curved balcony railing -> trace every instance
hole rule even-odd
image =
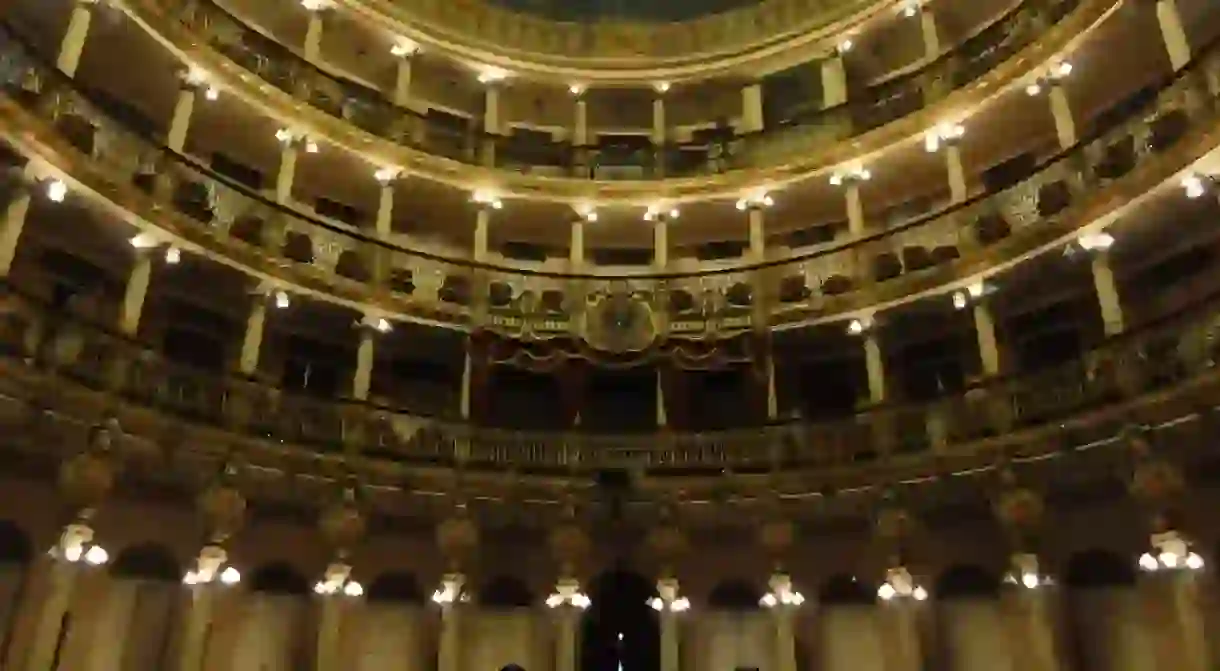
[[[288,207],[206,168],[191,157],[174,153],[123,124],[123,111],[14,49],[7,54],[4,112],[10,127],[10,139],[17,147],[49,152],[46,158],[116,204],[222,260],[362,309],[372,307],[390,317],[458,328],[488,327],[508,335],[529,334],[540,338],[585,334],[589,301],[626,292],[643,302],[667,336],[721,337],[759,326],[751,321],[763,314],[770,328],[789,328],[946,291],[1072,239],[1080,229],[1121,210],[1145,191],[1168,180],[1213,148],[1220,88],[1220,50],[1209,46],[1189,66],[1166,81],[1155,96],[1144,96],[1121,110],[1129,116],[1043,163],[1031,178],[1007,189],[948,206],[935,213],[875,229],[871,233],[760,264],[682,273],[561,273],[452,259],[412,250],[354,227],[324,220],[296,206]]]
[[[918,70],[900,75],[863,91],[844,104],[822,109],[795,110],[768,130],[738,136],[730,126],[704,131],[694,141],[661,145],[579,146],[535,134],[517,137],[484,133],[480,119],[452,118],[446,121],[393,104],[382,92],[314,66],[274,40],[263,35],[209,0],[160,0],[164,10],[225,56],[279,89],[332,116],[384,140],[463,163],[544,176],[604,180],[632,180],[705,175],[775,163],[854,137],[913,113],[954,90],[966,87],[1034,41],[1048,26],[1070,14],[1082,0],[1027,0],[957,47]]]
[[[918,406],[881,406],[843,421],[786,424],[701,434],[610,435],[569,432],[534,433],[488,429],[366,404],[308,397],[248,379],[193,368],[171,361],[144,345],[7,290],[0,319],[0,353],[18,365],[33,366],[144,408],[276,445],[347,454],[406,465],[482,469],[511,468],[521,473],[585,473],[614,468],[645,469],[655,475],[717,473],[727,468],[742,474],[774,471],[827,473],[866,469],[871,464],[964,468],[993,461],[997,453],[1028,457],[1063,449],[1062,441],[1048,440],[1045,430],[1081,443],[1112,435],[1113,429],[1139,417],[1138,409],[1174,396],[1154,393],[1180,388],[1193,409],[1206,385],[1214,388],[1220,326],[1220,296],[1213,296],[1169,318],[1109,340],[1079,360],[1038,373],[996,380],[959,397]]]

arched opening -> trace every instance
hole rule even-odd
[[[721,610],[736,611],[756,610],[762,597],[762,591],[748,581],[740,579],[729,579],[716,584],[709,594],[707,601],[710,608]]]
[[[407,572],[393,571],[377,575],[368,586],[366,594],[369,602],[390,602],[420,604],[424,603],[424,594],[414,574]]]
[[[532,592],[522,581],[514,577],[505,575],[496,575],[483,585],[478,594],[478,604],[494,608],[525,608],[533,605],[534,599]]]
[[[1109,588],[1133,585],[1136,579],[1135,571],[1132,562],[1126,560],[1119,554],[1104,549],[1090,549],[1074,553],[1069,559],[1064,577],[1064,583],[1068,588],[1083,589]]]
[[[172,552],[165,546],[154,543],[143,543],[130,546],[121,551],[110,566],[111,575],[122,578],[176,582],[182,578],[182,571]]]
[[[934,593],[938,598],[947,600],[958,599],[983,598],[993,598],[999,595],[999,579],[981,566],[970,564],[959,564],[948,567],[938,578],[934,587]]]
[[[309,582],[295,569],[286,562],[273,562],[259,567],[254,572],[250,581],[250,589],[254,592],[277,595],[304,595],[310,592]]]
[[[500,671],[525,671],[524,667],[514,663],[512,663],[501,667]]]
[[[648,604],[649,600],[657,595],[653,582],[637,573],[621,569],[607,571],[591,581],[588,589],[592,604],[585,614],[582,628],[581,671],[659,671],[659,622],[657,614]]]
[[[874,590],[854,576],[843,574],[836,574],[829,577],[820,588],[818,598],[819,604],[832,605],[865,605],[874,603],[876,594]]]
[[[28,534],[18,525],[10,520],[0,519],[0,564],[15,564],[24,565],[29,563],[33,555],[33,546]]]

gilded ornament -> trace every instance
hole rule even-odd
[[[345,554],[357,545],[363,538],[367,527],[365,517],[354,501],[346,500],[326,509],[321,516],[319,522],[320,531],[326,543],[341,555]]]
[[[79,453],[63,463],[59,470],[59,490],[66,502],[73,510],[82,514],[87,514],[98,506],[112,489],[115,478],[114,464],[106,454],[93,451]]]
[[[222,544],[238,531],[244,522],[247,502],[240,490],[232,483],[222,479],[214,483],[202,492],[198,499],[198,505],[209,542],[216,544]]]

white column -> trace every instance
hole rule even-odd
[[[586,100],[582,94],[577,96],[575,100],[573,138],[573,145],[577,147],[589,146],[588,119],[588,105]]]
[[[741,133],[754,133],[764,130],[763,92],[761,83],[752,83],[742,88],[742,120],[739,129]]]
[[[865,358],[867,377],[871,402],[875,404],[883,402],[886,398],[886,379],[884,367],[884,360],[879,340],[879,336],[875,331],[871,330],[865,334],[864,340]]]
[[[653,264],[655,269],[659,272],[664,272],[668,267],[669,263],[668,222],[668,218],[662,215],[658,217],[654,223],[654,260]]]
[[[258,369],[267,309],[267,297],[262,294],[254,295],[243,338],[239,362],[239,371],[242,375],[249,376],[254,375]]]
[[[860,188],[859,180],[850,180],[844,184],[849,233],[853,236],[864,236],[866,227],[866,222]]]
[[[199,94],[199,86],[183,82],[178,94],[166,140],[167,146],[172,152],[183,153],[185,148],[194,110],[195,103]]]
[[[299,155],[299,144],[297,139],[289,139],[282,142],[282,146],[280,154],[280,161],[276,176],[274,198],[277,203],[288,204],[292,202],[292,195],[296,165]]]
[[[765,216],[762,206],[753,204],[748,207],[748,236],[751,262],[758,263],[766,261],[765,238]]]
[[[935,15],[931,8],[922,6],[919,10],[919,16],[922,39],[926,58],[931,59],[937,58],[941,52],[941,45],[939,33]]]
[[[129,336],[135,336],[138,332],[143,309],[151,277],[152,265],[152,253],[148,250],[139,250],[136,254],[135,261],[129,276],[120,313],[119,322],[120,331]]]
[[[1071,106],[1066,90],[1062,83],[1056,82],[1050,85],[1048,97],[1059,143],[1061,148],[1069,148],[1075,146],[1078,140],[1076,125]]]
[[[905,598],[880,604],[880,623],[882,627],[882,639],[885,643],[885,671],[919,671],[922,667],[922,655],[918,621],[918,614],[919,603]]]
[[[23,600],[23,608],[28,606],[34,610],[34,617],[24,660],[10,660],[9,668],[22,671],[50,671],[62,635],[65,618],[68,614],[79,573],[77,565],[48,558],[45,563],[32,569],[34,573],[31,578],[33,583],[29,602]],[[20,653],[18,642],[14,640],[13,653]]]
[[[952,203],[963,203],[968,197],[968,189],[960,147],[957,142],[948,142],[945,147],[946,167]]]
[[[392,231],[394,209],[395,179],[388,179],[381,182],[379,192],[379,196],[375,222],[375,231],[379,237],[386,238],[391,235]]]
[[[678,581],[673,578],[666,578],[658,581],[658,592],[664,605],[660,612],[660,660],[659,671],[680,671],[680,634],[678,624],[678,614],[674,611],[673,606],[677,598],[678,588]]]
[[[186,610],[182,623],[182,634],[178,657],[177,671],[204,671],[204,662],[206,655],[206,645],[208,630],[211,623],[215,599],[215,586],[204,584],[188,586]]]
[[[471,392],[473,369],[473,363],[471,355],[468,351],[465,355],[463,372],[461,381],[460,396],[460,415],[463,420],[469,420],[471,416]]]
[[[1156,0],[1156,13],[1162,36],[1173,70],[1180,70],[1188,65],[1191,59],[1191,47],[1175,0]]]
[[[1121,301],[1111,263],[1110,255],[1105,252],[1099,252],[1094,257],[1092,263],[1092,272],[1098,301],[1103,322],[1105,336],[1112,336],[1121,333],[1125,327]]]
[[[364,401],[368,399],[370,389],[372,372],[374,364],[376,330],[372,324],[367,321],[371,318],[366,317],[366,321],[360,325],[356,367],[353,377],[352,386],[352,398],[358,401]]]
[[[392,98],[392,102],[399,107],[408,107],[411,97],[414,52],[399,56],[396,67],[396,78]]]
[[[583,269],[585,262],[585,239],[584,232],[585,222],[584,218],[578,218],[572,224],[569,255],[569,267],[571,271],[578,272]]]
[[[316,64],[321,62],[321,48],[324,30],[324,21],[325,9],[316,9],[308,10],[308,24],[303,49],[304,59],[311,63]]]
[[[797,665],[794,626],[794,613],[791,607],[780,606],[772,609],[775,618],[776,636],[775,642],[776,648],[776,671],[797,671]]]
[[[848,99],[848,90],[845,63],[841,54],[835,53],[821,61],[821,69],[823,93],[823,99],[822,104],[824,109],[835,107],[845,104]]]
[[[982,373],[989,377],[998,375],[1001,370],[1001,363],[996,333],[995,323],[989,306],[984,301],[978,301],[972,309],[980,357]]]
[[[59,70],[69,77],[75,76],[87,39],[90,27],[95,0],[76,0],[69,21],[68,27],[60,45],[56,63]]]
[[[662,146],[666,143],[667,137],[666,112],[663,93],[659,92],[654,95],[652,106],[652,129],[651,140],[653,145],[658,146]]]
[[[558,609],[558,629],[556,643],[556,671],[577,671],[577,631],[578,613],[571,607],[565,606]]]
[[[461,606],[455,603],[441,605],[441,620],[438,656],[438,671],[462,671],[461,652],[463,643],[460,628],[460,616]]]
[[[6,206],[0,226],[0,277],[7,277],[12,267],[32,200],[32,194],[29,186],[20,183],[14,187],[12,199]],[[26,172],[27,180],[29,175],[28,167]]]
[[[341,642],[340,638],[344,606],[342,602],[345,597],[337,595],[324,595],[320,597],[318,629],[316,647],[316,666],[314,671],[340,671],[347,666],[342,657]]]
[[[501,133],[500,104],[500,86],[495,83],[490,83],[486,86],[485,93],[484,126],[484,132],[489,135],[497,135]]]
[[[1012,668],[1033,671],[1058,671],[1064,667],[1059,650],[1058,623],[1054,608],[1057,592],[1043,584],[1033,588],[1025,588],[1018,582],[1002,596],[1001,611],[1007,620],[1012,662]],[[1018,561],[1031,561],[1025,558],[1031,558],[1036,572],[1037,562],[1033,555],[1018,555]]]
[[[668,417],[664,391],[663,374],[659,367],[656,374],[656,397],[657,401],[656,412],[656,424],[658,428],[668,427]]]

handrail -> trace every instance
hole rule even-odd
[[[1099,164],[1082,164],[1081,159],[1105,154],[1113,143],[1134,130],[1151,138],[1156,121],[1146,117],[1180,100],[1188,91],[1207,86],[1202,73],[1219,65],[1220,39],[1200,51],[1188,66],[1167,77],[1160,87],[1160,95],[1129,111],[1126,125],[1095,129],[1071,148],[1065,149],[1039,164],[1031,179],[995,193],[984,193],[902,223],[783,258],[696,271],[675,272],[595,273],[560,272],[471,261],[404,247],[354,228],[346,228],[277,202],[199,163],[194,158],[170,151],[148,133],[125,127],[121,132],[139,137],[143,143],[204,181],[213,182],[271,212],[304,222],[329,233],[402,256],[465,270],[477,270],[517,277],[575,281],[618,282],[667,282],[731,276],[746,278],[761,271],[796,266],[824,259],[843,252],[855,253],[863,248],[902,239],[903,234],[918,235],[939,224],[957,232],[946,237],[955,241],[963,234],[958,228],[969,219],[1029,211],[1030,206],[1037,208],[1037,198],[1029,202],[1030,196],[1059,177],[1077,179],[1077,191],[1086,184],[1098,184],[1106,179],[1098,173]],[[91,92],[77,89],[78,84],[66,78],[26,45],[25,55],[42,63],[37,75],[50,80],[63,90],[70,90],[101,110],[109,105]],[[1214,108],[1210,103],[1205,108],[1177,110],[1209,118]],[[1137,148],[1137,160],[1149,154],[1145,145]],[[9,30],[9,39],[23,45],[20,35]],[[959,247],[969,247],[974,241],[962,240]],[[1220,92],[1205,91],[1209,101]],[[1018,225],[1040,222],[1018,221]]]
[[[0,354],[26,360],[94,388],[187,417],[253,435],[374,457],[478,465],[510,464],[516,469],[557,468],[567,471],[589,471],[631,463],[661,470],[732,467],[742,473],[757,468],[831,468],[858,465],[883,457],[900,458],[933,448],[938,459],[960,456],[977,441],[1049,424],[1072,424],[1074,416],[1189,381],[1214,367],[1220,352],[1215,340],[1220,328],[1220,292],[1203,297],[1179,313],[1106,341],[1080,359],[1055,368],[1006,379],[960,397],[914,406],[882,406],[843,421],[789,424],[693,434],[615,435],[570,431],[537,432],[500,430],[428,418],[362,402],[311,398],[230,373],[205,371],[165,359],[161,353],[124,335],[54,310],[5,281],[0,291],[9,297],[0,318]]]
[[[497,166],[530,165],[531,156],[514,155],[513,136],[487,133],[482,128],[468,128],[456,134],[412,109],[395,105],[382,93],[348,77],[321,68],[299,57],[283,44],[259,32],[214,0],[203,0],[184,9],[186,25],[202,33],[222,25],[240,30],[245,37],[227,44],[218,37],[208,39],[215,48],[275,86],[295,95],[307,95],[309,104],[334,114],[334,94],[358,100],[372,111],[345,119],[366,131],[414,147],[407,130],[412,123],[452,139],[460,137],[461,145],[439,155],[476,165],[487,165],[479,154],[482,147],[492,147]],[[1033,41],[1039,33],[1031,17],[1050,12],[1052,18],[1067,16],[1082,0],[1026,0],[998,17],[973,36],[962,42],[957,50],[943,52],[917,70],[885,80],[841,104],[798,115],[792,120],[774,128],[732,135],[712,142],[722,144],[730,156],[744,156],[764,150],[775,151],[775,139],[790,136],[795,129],[847,127],[844,139],[881,126],[912,111],[903,107],[894,115],[868,119],[880,103],[909,100],[911,92],[919,93],[917,110],[926,104],[925,90],[939,82],[951,82],[942,94],[971,83],[987,70],[974,68],[975,61],[961,61],[962,52],[983,37],[1011,25],[1020,38],[1005,42],[998,39],[999,51],[979,50],[988,61],[1003,60]],[[635,164],[612,164],[615,168],[632,167],[647,169],[656,162],[672,162],[684,153],[707,150],[708,141],[668,142],[647,152],[650,158]],[[531,142],[531,150],[543,145],[563,155],[568,177],[580,177],[575,161],[577,152],[591,153],[584,165],[591,167],[600,151],[596,146],[577,146],[570,142]],[[691,176],[708,173],[697,169],[693,172],[652,175],[657,178]],[[435,142],[432,146],[414,146],[425,151],[445,149]],[[905,94],[893,94],[914,82],[919,84]],[[965,72],[971,76],[958,82],[956,75]],[[748,163],[730,167],[737,170],[753,164]],[[864,124],[853,123],[863,115]],[[537,167],[557,167],[548,163]]]

